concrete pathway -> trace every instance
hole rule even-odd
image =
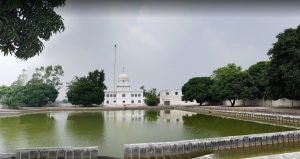
[[[299,159],[300,157],[300,152],[293,152],[291,153],[286,153],[273,155],[263,156],[248,158],[245,159]]]

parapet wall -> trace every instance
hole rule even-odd
[[[234,136],[214,138],[201,139],[189,140],[170,142],[148,143],[132,144],[125,144],[124,158],[127,159],[157,158],[188,158],[197,157],[206,153],[211,152],[217,150],[228,149],[243,148],[275,144],[282,143],[296,142],[300,141],[300,129],[295,131],[291,131],[271,133],[257,134],[238,136]]]
[[[97,159],[98,153],[98,147],[64,147],[60,148],[48,147],[43,147],[41,148],[22,149],[18,149],[17,148],[16,153],[4,154],[0,154],[0,158],[3,159]]]

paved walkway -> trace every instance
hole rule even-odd
[[[248,158],[245,159],[299,159],[300,157],[300,152],[294,152],[292,153],[286,153],[273,155],[263,156]]]

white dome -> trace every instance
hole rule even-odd
[[[128,74],[127,74],[123,72],[124,73],[121,73],[118,77],[118,81],[122,81],[120,80],[124,81],[122,80],[126,81],[129,81],[129,77]]]

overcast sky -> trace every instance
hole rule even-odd
[[[123,66],[129,75],[132,88],[137,88],[143,85],[148,89],[155,88],[159,90],[174,89],[180,89],[188,79],[198,76],[210,76],[215,69],[230,63],[235,63],[245,69],[256,62],[268,59],[267,52],[276,40],[276,35],[285,29],[298,26],[300,22],[300,13],[294,4],[277,4],[271,5],[267,3],[261,4],[256,3],[244,5],[233,3],[226,4],[202,3],[176,3],[143,3],[135,1],[128,3],[123,2],[107,3],[90,3],[86,5],[68,1],[64,7],[56,10],[64,19],[65,31],[59,34],[53,35],[51,39],[45,43],[44,51],[40,55],[25,61],[20,60],[10,56],[0,56],[0,85],[9,85],[15,80],[24,67],[31,72],[35,67],[50,65],[62,65],[65,72],[62,82],[69,82],[76,76],[83,76],[95,69],[104,69],[106,76],[105,82],[110,90],[113,86],[113,75],[114,45],[117,44],[117,75],[122,72]],[[61,100],[65,95],[63,87],[59,96]]]

